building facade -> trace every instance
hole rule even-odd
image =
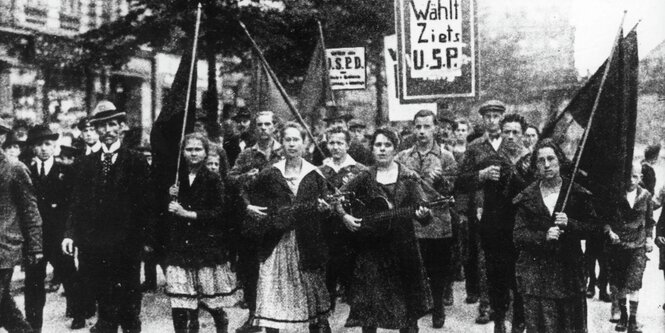
[[[148,49],[142,50],[118,70],[106,69],[94,72],[63,66],[67,59],[77,50],[73,37],[125,15],[129,10],[128,0],[0,0],[0,116],[24,119],[33,123],[56,120],[64,114],[84,114],[91,111],[97,101],[103,98],[112,100],[117,107],[126,111],[130,127],[143,129],[145,139],[152,123],[161,109],[163,96],[170,86],[179,63],[179,56],[154,52]],[[207,63],[198,62],[198,101],[207,84],[206,79]]]

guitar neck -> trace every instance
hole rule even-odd
[[[408,206],[402,207],[373,214],[363,217],[363,221],[374,222],[394,219],[403,218],[411,218],[415,217],[415,212],[419,205],[410,205]]]

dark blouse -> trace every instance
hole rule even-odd
[[[222,241],[222,235],[230,221],[223,218],[224,196],[224,190],[223,183],[218,175],[209,171],[203,166],[190,186],[187,170],[181,173],[181,181],[178,200],[185,210],[194,211],[197,215],[196,220],[181,218],[169,213],[169,240],[167,246],[167,253],[166,264],[177,266],[199,268],[223,263],[226,259],[226,249]]]

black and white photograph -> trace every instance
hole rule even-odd
[[[548,333],[665,333],[665,164],[665,7],[662,0],[0,0],[0,333],[169,333],[421,333]]]

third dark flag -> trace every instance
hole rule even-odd
[[[624,194],[630,175],[634,151],[637,105],[637,78],[638,64],[636,31],[631,31],[626,37],[618,39],[614,54],[609,63],[606,61],[577,93],[563,112],[556,120],[543,129],[543,137],[551,137],[562,146],[569,156],[573,153],[580,159],[580,174],[587,175],[580,182],[594,194],[597,209],[604,219],[609,219],[616,215],[612,212]],[[596,113],[592,121],[584,151],[576,150],[583,134],[583,129],[587,127],[596,96],[601,86],[602,79],[606,66],[610,66],[606,79],[603,85]]]

